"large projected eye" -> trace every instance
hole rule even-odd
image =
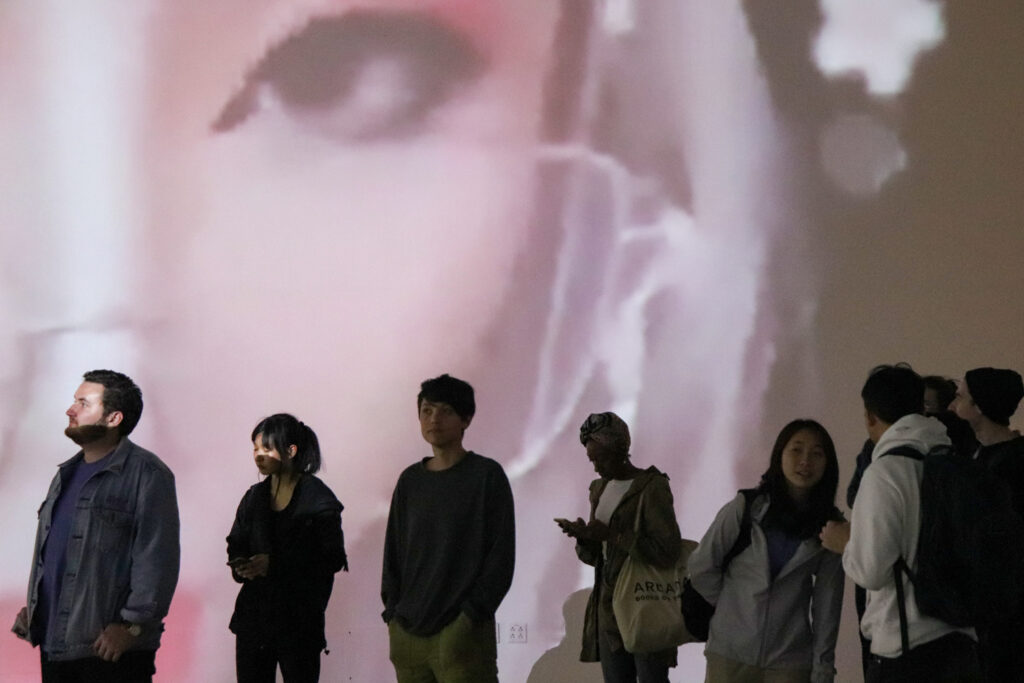
[[[298,122],[332,139],[365,141],[410,135],[421,131],[432,111],[456,95],[459,88],[472,82],[482,74],[485,59],[464,35],[428,13],[354,11],[340,17],[319,17],[271,48],[247,76],[243,88],[227,102],[212,125],[214,132],[229,132],[263,109],[279,106]]]

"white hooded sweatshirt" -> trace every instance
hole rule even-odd
[[[900,418],[884,432],[874,449],[871,464],[864,473],[852,513],[850,541],[843,555],[843,566],[848,577],[867,590],[867,603],[860,630],[871,642],[871,653],[891,659],[902,654],[899,613],[893,568],[899,557],[903,557],[912,569],[916,569],[917,545],[920,527],[920,486],[924,464],[917,459],[896,455],[883,456],[897,446],[909,446],[925,454],[934,446],[951,444],[944,425],[936,419],[914,414]],[[917,607],[912,583],[903,574],[910,649],[956,631],[961,631],[976,639],[973,628],[958,629],[940,620],[922,615]]]

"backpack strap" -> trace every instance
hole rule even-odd
[[[739,491],[744,497],[744,508],[742,516],[738,535],[732,546],[723,559],[721,569],[723,573],[734,558],[747,548],[751,543],[751,532],[752,524],[751,509],[752,503],[758,493],[757,489],[743,489]]]
[[[913,584],[916,578],[904,559],[901,555],[895,564],[893,569],[900,623],[901,647],[904,655],[910,651],[909,640],[909,632],[905,593],[902,576],[904,573]],[[896,455],[907,457],[917,460],[923,460],[926,454],[908,445],[895,447],[879,456]]]
[[[902,654],[907,654],[910,650],[909,644],[908,621],[906,605],[906,597],[902,578],[902,574],[906,574],[913,584],[913,575],[902,556],[897,561],[893,568],[900,624],[900,629]]]
[[[912,458],[918,460],[923,460],[926,455],[919,450],[907,445],[902,446],[898,446],[880,455],[879,457],[883,457],[889,455],[898,455]]]
[[[641,490],[637,505],[637,510],[634,523],[633,530],[635,536],[638,536],[641,528],[641,519],[642,509],[646,488],[646,484],[642,490]]]

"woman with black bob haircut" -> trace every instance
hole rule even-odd
[[[692,586],[715,607],[705,651],[708,683],[758,683],[769,680],[775,683],[831,683],[835,677],[834,652],[840,617],[844,579],[840,556],[822,547],[818,535],[827,521],[843,519],[834,503],[838,482],[838,462],[833,442],[827,431],[816,421],[803,419],[790,422],[781,431],[772,450],[769,467],[757,488],[743,491],[721,509],[688,563]]]
[[[327,485],[314,475],[322,466],[318,440],[312,429],[290,414],[278,414],[263,419],[252,432],[255,465],[264,479],[250,488],[241,499],[227,542],[228,562],[234,579],[242,584],[229,627],[236,635],[236,670],[238,683],[273,683],[278,664],[285,683],[311,683],[319,680],[321,651],[325,650],[324,616],[336,572],[347,568],[341,524],[342,505]]]

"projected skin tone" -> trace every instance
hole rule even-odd
[[[6,0],[0,3],[0,317],[0,491],[8,531],[0,571],[0,609],[11,619],[23,603],[40,493],[70,449],[61,433],[67,390],[87,367],[116,367],[138,379],[148,404],[136,441],[159,452],[177,474],[182,518],[182,572],[157,664],[163,681],[229,680],[233,673],[227,620],[236,588],[224,571],[224,541],[239,492],[258,478],[247,444],[237,440],[258,418],[279,410],[298,412],[317,425],[328,467],[321,475],[344,502],[352,572],[338,579],[328,616],[324,680],[378,680],[389,668],[378,599],[384,519],[395,478],[423,446],[412,413],[418,382],[447,371],[472,381],[481,404],[466,446],[501,461],[514,487],[520,548],[513,586],[499,613],[502,680],[525,680],[546,649],[563,638],[559,609],[572,592],[592,583],[550,518],[585,516],[587,469],[574,430],[590,411],[612,409],[636,429],[636,448],[670,475],[682,535],[700,538],[715,510],[758,471],[751,457],[767,423],[824,410],[840,422],[842,379],[858,381],[870,358],[875,311],[855,306],[852,291],[894,296],[891,321],[919,295],[905,284],[906,264],[950,258],[913,281],[940,291],[945,282],[977,283],[909,312],[907,345],[938,354],[966,312],[974,329],[1013,330],[988,320],[967,291],[1015,291],[1003,237],[1016,236],[1015,181],[1013,70],[1012,10],[923,0],[796,3],[791,21],[779,22],[768,3],[691,0],[225,0],[215,2]],[[38,680],[38,654],[13,638],[0,641],[5,680]],[[704,663],[686,669],[686,647],[671,680],[697,680]],[[900,239],[882,255],[868,247],[898,228]],[[925,363],[943,368],[955,354],[944,351]]]
[[[324,676],[367,681],[390,669],[377,600],[384,518],[395,477],[421,450],[413,414],[418,382],[445,371],[468,378],[477,388],[482,407],[467,446],[504,463],[514,487],[521,540],[515,582],[498,620],[530,625],[533,640],[498,654],[502,675],[521,681],[561,626],[560,602],[591,578],[563,570],[578,565],[549,519],[586,511],[585,465],[576,456],[575,425],[598,405],[611,407],[645,436],[639,444],[673,476],[680,522],[693,536],[710,515],[700,496],[723,500],[734,488],[728,454],[743,436],[736,423],[757,425],[757,397],[767,380],[770,355],[753,352],[767,342],[773,314],[761,296],[767,248],[785,213],[772,177],[783,158],[742,11],[729,3],[624,2],[601,13],[594,2],[414,0],[284,2],[226,0],[215,3],[153,2],[144,13],[105,8],[114,23],[93,39],[113,51],[94,67],[119,75],[107,84],[120,113],[99,119],[118,146],[97,184],[125,187],[131,211],[94,210],[91,223],[125,266],[94,291],[98,302],[69,325],[99,338],[89,352],[104,358],[115,352],[135,363],[147,401],[145,440],[169,454],[182,500],[182,574],[163,652],[184,680],[223,680],[233,672],[228,618],[235,589],[223,572],[224,541],[237,500],[222,493],[253,483],[252,458],[235,438],[261,416],[280,409],[310,416],[330,464],[321,474],[344,501],[352,572],[338,581],[329,611]],[[67,363],[80,351],[69,342],[53,352]],[[82,191],[71,204],[89,211],[92,192]],[[673,58],[685,44],[692,59]]]
[[[152,207],[149,249],[156,264],[148,291],[164,314],[146,340],[147,351],[165,359],[162,382],[185,387],[215,367],[218,389],[195,398],[219,418],[245,421],[268,400],[267,388],[343,430],[325,438],[325,447],[374,454],[381,466],[363,470],[361,488],[379,494],[391,488],[393,469],[407,457],[409,400],[404,389],[441,370],[476,371],[487,359],[481,343],[512,283],[511,268],[526,239],[541,93],[555,13],[549,2],[505,3],[417,2],[321,2],[283,8],[279,2],[219,4],[216,15],[170,2],[161,7],[154,49],[164,77],[150,84],[148,153],[163,162],[152,166],[152,183],[162,188]]]
[[[558,4],[546,0],[517,3],[416,2],[226,3],[211,12],[192,4],[166,3],[155,18],[153,51],[159,74],[148,90],[147,156],[162,161],[149,167],[149,183],[160,188],[150,207],[147,258],[155,262],[145,289],[161,315],[142,337],[146,357],[160,357],[158,392],[189,392],[205,455],[180,484],[210,501],[193,516],[193,552],[183,562],[195,585],[220,580],[208,558],[223,553],[223,530],[210,520],[230,520],[232,503],[210,495],[226,481],[252,482],[233,435],[267,411],[284,409],[308,416],[319,429],[328,463],[322,475],[344,501],[352,572],[337,582],[326,634],[334,655],[324,659],[324,677],[374,680],[390,669],[378,595],[386,506],[399,471],[422,453],[413,418],[419,381],[446,371],[476,380],[490,360],[484,337],[500,327],[501,302],[514,293],[513,267],[526,245],[533,201],[544,79],[549,67]],[[200,670],[223,671],[230,600],[213,599],[201,616],[213,636],[197,645]],[[515,455],[516,443],[492,444],[482,433],[473,447],[505,461]],[[160,437],[179,440],[170,423]]]
[[[773,219],[762,210],[771,191],[754,183],[774,162],[769,125],[749,126],[749,117],[770,112],[753,60],[736,68],[733,59],[642,67],[659,53],[630,54],[628,21],[581,13],[586,41],[575,47],[559,29],[559,4],[537,0],[513,3],[313,3],[299,8],[249,2],[203,10],[181,3],[164,5],[153,22],[157,77],[148,86],[147,173],[155,192],[148,210],[146,295],[160,315],[142,333],[143,357],[161,359],[149,372],[162,395],[190,394],[203,464],[183,472],[181,485],[210,501],[183,517],[197,530],[183,568],[195,586],[220,564],[203,559],[222,552],[223,533],[208,531],[210,518],[230,519],[233,502],[215,500],[213,487],[250,476],[231,437],[268,410],[295,410],[322,426],[324,452],[345,465],[322,474],[345,501],[354,569],[337,584],[327,623],[343,655],[323,665],[359,679],[388,668],[376,602],[385,506],[397,475],[419,452],[411,418],[417,383],[443,371],[467,377],[480,389],[482,410],[468,446],[503,462],[514,482],[523,547],[502,622],[530,624],[543,647],[546,612],[589,579],[560,569],[572,555],[547,521],[555,514],[581,515],[587,507],[578,461],[565,459],[565,437],[599,397],[659,440],[644,450],[658,454],[685,434],[694,447],[685,460],[675,447],[664,458],[682,493],[690,482],[705,491],[733,489],[721,458],[701,458],[706,448],[719,454],[740,436],[734,420],[754,409],[738,392],[756,395],[763,375],[745,376],[745,359],[755,328],[761,262]],[[741,12],[666,5],[651,44],[661,50],[708,25],[725,24],[723,40],[747,40]],[[698,63],[721,69],[729,101],[685,97],[706,75]],[[532,653],[502,650],[499,665],[513,680],[523,678]],[[202,618],[215,631],[231,606],[209,601]],[[574,71],[564,64],[620,60],[623,65],[605,72]],[[203,667],[218,666],[217,637],[198,643]],[[185,452],[193,446],[170,421],[157,429]],[[604,110],[611,95],[630,117]],[[652,92],[636,84],[647,78],[664,83]],[[703,215],[694,215],[690,196],[700,199]],[[548,132],[561,115],[564,133]]]

